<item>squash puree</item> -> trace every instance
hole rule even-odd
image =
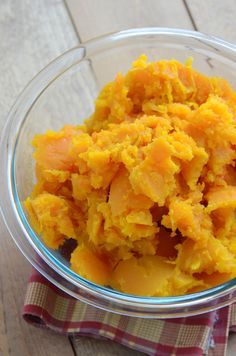
[[[219,78],[209,78],[191,68],[190,60],[184,65],[175,60],[149,63],[143,54],[133,65],[126,75],[119,74],[102,89],[95,103],[95,111],[82,127],[65,126],[58,132],[49,131],[34,137],[33,142],[37,181],[31,196],[24,202],[31,224],[49,248],[56,249],[61,247],[68,238],[79,242],[70,257],[71,269],[90,281],[128,293],[146,296],[169,296],[180,295],[206,289],[236,277],[236,172],[235,168],[236,152],[236,94],[225,79]]]

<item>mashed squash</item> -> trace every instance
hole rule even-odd
[[[50,248],[59,249],[70,239],[77,241],[77,245],[70,257],[71,269],[93,282],[128,293],[145,296],[169,296],[180,295],[209,288],[236,277],[236,172],[235,168],[236,152],[236,94],[224,79],[207,77],[194,70],[189,63],[183,65],[175,60],[148,63],[143,54],[133,65],[126,75],[119,74],[102,89],[95,103],[95,111],[82,127],[65,126],[58,132],[49,131],[42,135],[36,135],[33,140],[37,182],[31,195],[24,203],[32,226]]]

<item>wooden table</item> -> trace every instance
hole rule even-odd
[[[8,112],[16,97],[31,78],[51,60],[66,50],[76,45],[80,42],[108,32],[134,27],[155,26],[176,27],[197,30],[222,37],[226,40],[236,43],[235,19],[236,15],[236,0],[82,0],[29,0],[0,0],[0,130],[1,130]],[[70,338],[41,330],[28,325],[21,319],[21,310],[27,281],[31,268],[29,264],[17,249],[0,219],[0,356],[41,356],[104,355],[141,355],[141,353],[132,351],[111,342],[97,341],[86,338]],[[227,354],[232,356],[236,354],[236,337],[231,334]]]

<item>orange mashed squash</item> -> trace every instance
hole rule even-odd
[[[34,137],[33,142],[37,181],[31,196],[24,202],[31,224],[49,248],[58,249],[70,238],[79,242],[70,257],[71,268],[81,276],[95,283],[113,288],[122,292],[145,296],[168,296],[181,295],[207,289],[236,277],[236,172],[235,168],[236,152],[236,94],[225,79],[205,76],[192,69],[189,59],[184,66],[175,60],[148,63],[146,56],[142,55],[125,75],[120,74],[102,89],[95,103],[95,111],[83,126],[74,127],[67,125],[58,132],[49,131]]]

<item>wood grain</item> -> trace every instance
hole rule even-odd
[[[0,2],[0,33],[1,37],[0,46],[0,88],[1,92],[0,101],[0,129],[2,126],[6,115],[18,94],[32,78],[36,74],[53,59],[68,49],[78,44],[78,40],[65,7],[63,0],[25,0],[21,1],[15,0],[5,0]]]
[[[236,43],[235,19],[236,17],[236,1],[234,0],[195,0],[186,0],[186,3],[190,11],[197,29],[202,32],[223,38],[224,39],[231,42]]]
[[[81,40],[85,41],[94,37],[107,33],[135,27],[147,27],[151,26],[162,27],[175,27],[192,29],[191,21],[187,13],[186,9],[182,0],[173,0],[169,1],[163,0],[97,0],[65,0]]]
[[[22,1],[14,0],[5,0],[0,2],[0,32],[1,36],[0,49],[0,131],[4,123],[7,112],[18,94],[30,79],[51,60],[69,48],[77,44],[78,40],[62,0],[26,0]],[[27,281],[31,268],[29,264],[17,248],[0,220],[0,356],[39,356],[43,355],[47,356],[56,355],[70,356],[74,355],[69,339],[64,336],[59,335],[30,326],[22,320],[21,312]]]

